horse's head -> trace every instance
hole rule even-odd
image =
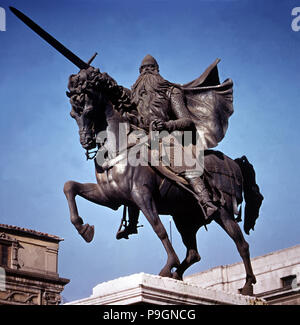
[[[92,67],[87,68],[89,69],[82,69],[79,73],[71,75],[69,79],[67,96],[70,98],[70,102],[72,106],[72,109],[70,113],[71,117],[75,119],[79,128],[80,142],[84,149],[89,150],[96,147],[96,134],[99,130],[98,129],[97,122],[102,119],[100,117],[103,100],[101,92],[99,89],[99,77],[101,74],[99,70]]]

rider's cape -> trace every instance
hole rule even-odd
[[[220,83],[217,65],[221,60],[217,59],[204,72],[200,77],[189,83],[182,85],[178,85],[183,91],[185,98],[187,108],[192,119],[195,124],[202,143],[202,149],[206,150],[217,146],[224,137],[228,127],[228,119],[233,113],[233,80],[227,79],[222,83]],[[205,154],[205,162],[203,167],[205,168],[205,175],[211,175],[207,179],[211,189],[216,188],[236,198],[236,201],[241,202],[241,184],[242,184],[240,172],[237,167],[234,171],[231,167],[235,165],[229,162],[232,160],[224,155],[222,159],[219,159],[220,154],[216,154],[212,151],[205,151],[212,154]],[[188,186],[187,182],[181,174],[186,170],[186,166],[176,167],[171,164],[169,167],[159,166],[154,168],[169,179],[174,180],[177,184]]]
[[[233,83],[231,79],[227,79],[222,83],[220,83],[217,65],[221,60],[216,58],[215,62],[210,65],[200,77],[189,83],[180,86],[183,90],[186,101],[186,105],[191,117],[195,124],[202,141],[204,149],[212,148],[216,146],[224,137],[228,127],[228,119],[233,113]]]

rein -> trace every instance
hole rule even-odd
[[[92,160],[96,157],[98,150],[98,149],[93,150],[95,151],[87,150],[86,149],[85,156],[86,156],[86,160]]]

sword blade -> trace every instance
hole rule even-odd
[[[35,32],[43,39],[49,44],[53,47],[70,61],[74,64],[80,69],[86,69],[90,66],[88,64],[82,60],[57,40],[38,25],[28,17],[17,9],[13,7],[9,7],[12,12],[24,23],[31,29]]]

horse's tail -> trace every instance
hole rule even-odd
[[[244,229],[245,233],[249,235],[250,229],[254,230],[256,220],[259,216],[259,212],[262,202],[264,198],[260,191],[259,187],[256,182],[255,171],[252,164],[250,164],[246,156],[241,156],[243,157],[235,159],[235,161],[239,166],[241,170],[243,178],[243,190],[245,202],[244,225]]]

